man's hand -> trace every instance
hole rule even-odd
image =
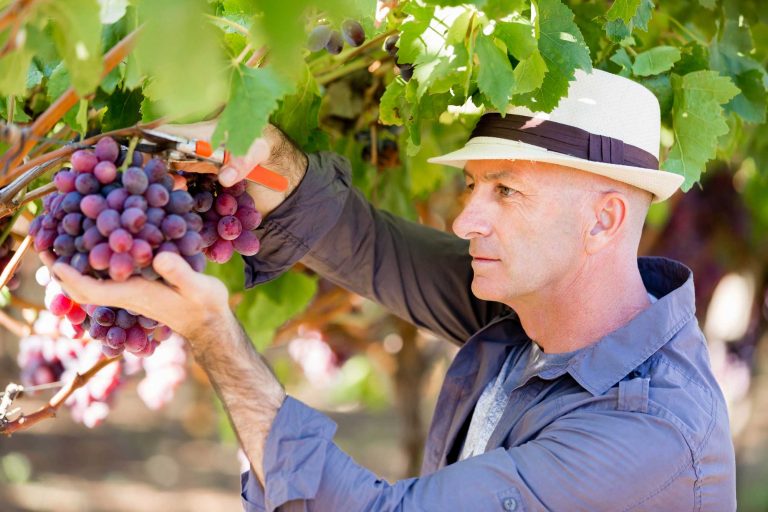
[[[256,351],[229,308],[227,288],[218,279],[193,271],[182,257],[166,251],[155,256],[153,266],[167,284],[138,277],[133,277],[124,282],[102,281],[80,274],[70,266],[55,262],[51,253],[40,253],[44,263],[50,267],[70,297],[81,304],[95,304],[128,309],[163,323],[187,339],[197,362],[205,369],[231,420],[254,471],[260,480],[264,483],[263,460],[264,445],[275,417],[285,398],[285,392],[263,359]]]
[[[221,168],[218,175],[220,183],[224,186],[230,186],[244,179],[255,166],[259,165],[286,177],[288,181],[288,189],[283,192],[277,192],[249,181],[247,190],[254,200],[256,208],[265,217],[278,206],[300,183],[306,171],[308,163],[307,156],[298,148],[278,129],[272,125],[267,125],[263,131],[262,137],[255,139],[245,156],[234,157]],[[157,128],[158,131],[191,139],[210,141],[216,126],[215,120],[200,123],[183,125],[163,125]]]

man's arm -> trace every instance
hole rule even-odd
[[[471,294],[472,271],[467,242],[453,235],[396,217],[373,207],[351,184],[351,171],[347,160],[334,153],[309,154],[308,167],[300,184],[285,201],[273,210],[257,230],[262,243],[260,254],[246,258],[246,280],[249,287],[272,279],[299,261],[341,286],[380,303],[402,318],[457,343],[463,343],[470,335],[504,310],[503,304],[481,301]]]

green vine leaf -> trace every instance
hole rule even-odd
[[[605,17],[610,21],[618,19],[621,20],[628,25],[637,12],[641,4],[641,0],[615,0],[613,4],[607,12]]]
[[[481,34],[477,37],[476,46],[477,54],[480,62],[478,72],[477,84],[480,89],[489,99],[496,110],[502,113],[506,112],[510,94],[514,91],[515,79],[512,67],[504,51],[499,48],[490,37]]]
[[[727,133],[728,129],[722,106],[739,93],[738,89],[729,78],[720,76],[714,71],[698,71],[682,76],[672,75],[672,83],[674,94],[673,121],[673,129],[675,136],[675,143],[662,167],[666,171],[674,172],[686,177],[682,187],[686,192],[698,181],[707,161],[715,157],[719,137]]]
[[[645,52],[638,54],[632,67],[633,73],[638,76],[646,76],[655,75],[670,70],[676,62],[680,60],[681,54],[680,49],[669,46],[659,46]]]

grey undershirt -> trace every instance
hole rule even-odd
[[[531,342],[527,348],[521,351],[513,351],[507,356],[497,377],[486,385],[475,407],[468,431],[459,458],[461,460],[483,453],[490,438],[508,404],[511,393],[518,387],[526,383],[530,378],[544,370],[552,367],[567,365],[571,359],[587,347],[571,352],[550,354],[542,351],[538,344]],[[648,292],[652,304],[658,300]]]

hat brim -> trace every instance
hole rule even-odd
[[[632,185],[652,193],[654,203],[666,200],[682,185],[685,177],[671,172],[600,162],[595,162],[551,151],[541,147],[516,141],[492,137],[476,137],[469,140],[463,148],[440,156],[429,158],[427,162],[446,165],[463,169],[468,160],[525,160],[552,163],[565,166],[592,173]]]

